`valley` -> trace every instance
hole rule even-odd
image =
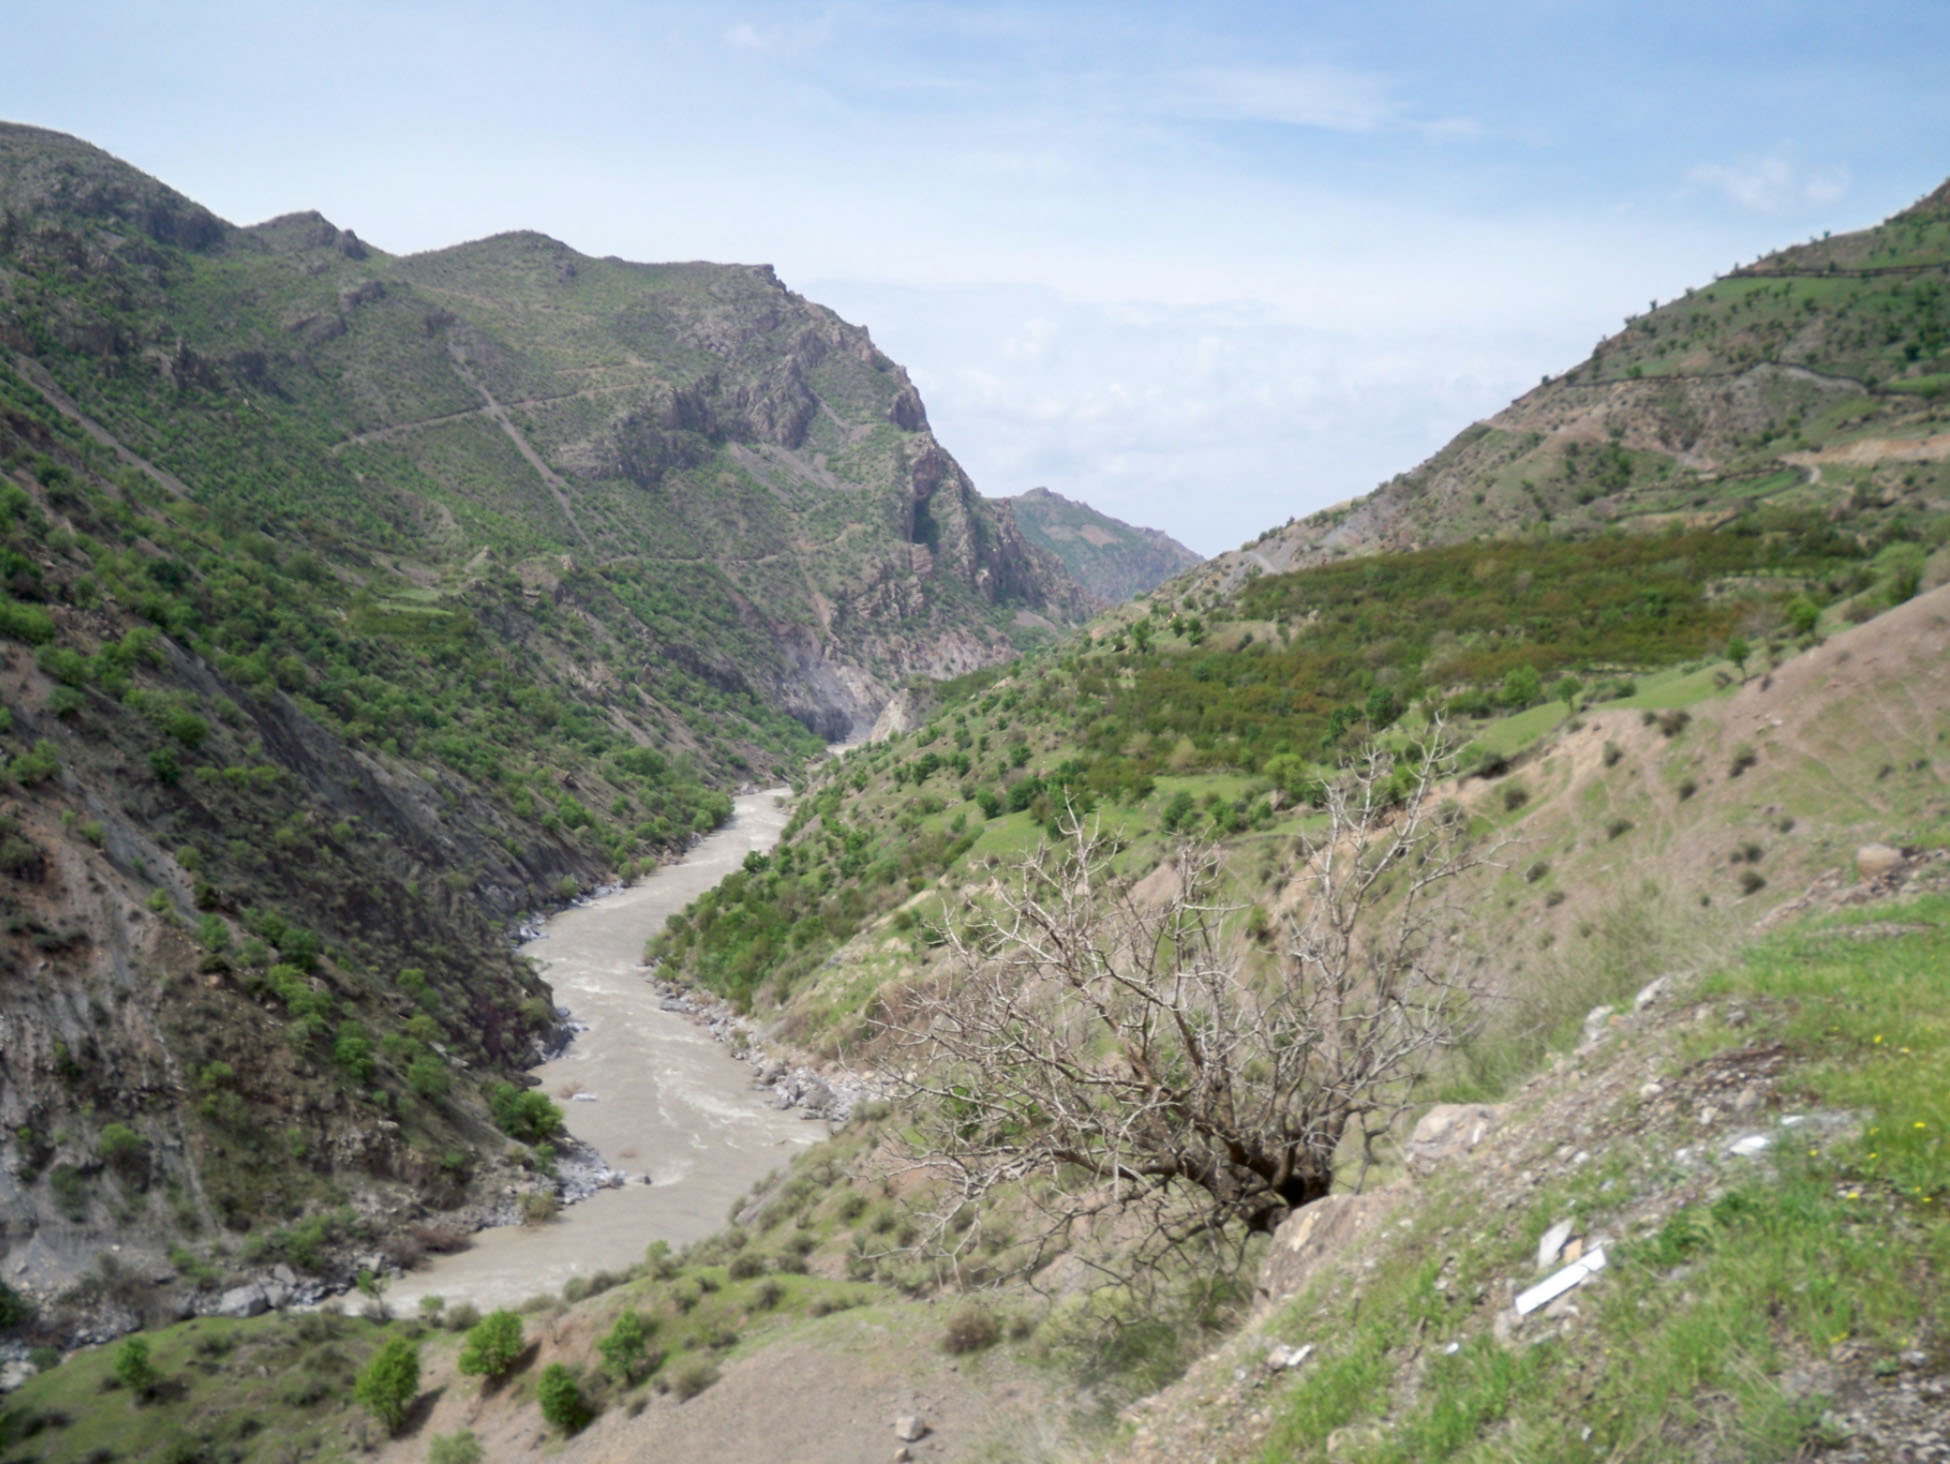
[[[0,1459],[851,1459],[1623,1459],[1940,1457],[1950,1326],[1944,902],[1950,899],[1950,335],[1950,189],[1870,229],[1787,248],[1667,303],[1368,497],[1282,525],[1212,562],[1049,492],[986,500],[933,436],[917,390],[866,335],[756,266],[628,265],[525,232],[398,258],[311,214],[239,229],[71,138],[1,129],[2,730],[0,1296],[13,1389],[0,1406]],[[784,1074],[847,1096],[815,1122],[773,1103]],[[590,1164],[575,1140],[630,1177],[560,1210]],[[225,1297],[276,1286],[284,1309],[229,1317]]]

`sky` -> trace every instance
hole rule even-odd
[[[788,286],[861,324],[915,377],[937,435],[991,497],[1045,486],[1212,554],[1410,469],[1464,427],[1583,357],[1626,316],[1772,248],[1878,222],[1950,176],[1950,7],[1935,0],[1411,3],[663,4],[595,0],[240,4],[26,0],[8,7],[0,116],[84,136],[240,224],[312,207],[384,250],[408,252],[534,227],[592,255],[772,263]]]

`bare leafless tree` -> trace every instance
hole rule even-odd
[[[1039,1242],[1018,1252],[1026,1269],[1093,1231],[1128,1261],[1196,1240],[1236,1257],[1244,1239],[1330,1192],[1343,1156],[1358,1156],[1361,1171],[1439,1052],[1462,1037],[1473,1016],[1472,987],[1446,934],[1454,919],[1446,888],[1493,853],[1470,845],[1459,810],[1435,804],[1447,754],[1440,730],[1402,753],[1368,752],[1328,786],[1319,825],[1299,839],[1292,907],[1273,968],[1250,973],[1221,850],[1209,844],[1181,844],[1163,869],[1136,883],[1115,873],[1115,841],[1095,825],[1068,818],[1064,840],[1026,856],[1007,881],[969,899],[942,932],[953,960],[890,1009],[884,1024],[901,1049],[902,1077],[919,1119],[912,1159],[937,1181],[936,1237],[957,1261],[969,1255],[987,1198],[1007,1186],[1045,1219]]]

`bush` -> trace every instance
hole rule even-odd
[[[495,1083],[489,1090],[489,1105],[495,1123],[512,1137],[531,1144],[554,1138],[563,1132],[564,1122],[560,1109],[540,1091],[519,1089],[509,1083]]]
[[[1623,751],[1616,742],[1608,740],[1604,745],[1602,752],[1603,765],[1607,768],[1615,766],[1623,757]]]
[[[1676,787],[1677,795],[1681,801],[1689,799],[1698,791],[1698,785],[1695,779],[1689,776],[1680,780]]]
[[[112,1122],[104,1126],[98,1141],[98,1151],[103,1161],[125,1179],[138,1180],[145,1174],[147,1166],[147,1143],[143,1137],[120,1123]]]
[[[354,1399],[363,1406],[391,1433],[396,1432],[404,1422],[419,1388],[420,1366],[417,1344],[396,1334],[383,1344],[359,1373],[354,1385]]]
[[[718,1380],[718,1371],[714,1363],[706,1356],[692,1355],[676,1366],[670,1376],[670,1389],[680,1402],[689,1400],[706,1390]]]
[[[469,1328],[457,1364],[458,1369],[462,1374],[483,1376],[492,1383],[499,1383],[514,1369],[524,1349],[523,1323],[516,1313],[501,1308]]]
[[[1764,876],[1754,869],[1750,867],[1743,869],[1739,881],[1742,895],[1751,895],[1765,886],[1767,882]]]
[[[544,1420],[572,1436],[588,1423],[591,1415],[576,1374],[562,1363],[551,1363],[543,1371],[537,1385],[537,1397]]]
[[[1514,812],[1524,806],[1529,800],[1530,796],[1526,787],[1519,782],[1510,782],[1502,786],[1501,791],[1502,802],[1506,810]]]
[[[742,1251],[731,1260],[727,1269],[729,1278],[734,1281],[754,1279],[764,1274],[766,1267],[762,1257],[750,1251]]]
[[[1543,691],[1541,677],[1535,667],[1525,665],[1512,668],[1506,675],[1500,689],[1498,699],[1507,708],[1518,710],[1529,707],[1542,699]]]
[[[1738,777],[1757,763],[1758,757],[1757,751],[1751,743],[1741,742],[1733,749],[1729,772],[1731,777]]]
[[[140,1402],[152,1398],[160,1385],[162,1379],[151,1361],[149,1344],[145,1338],[133,1336],[126,1339],[117,1350],[113,1364],[114,1375]]]
[[[470,1430],[463,1429],[455,1433],[435,1436],[429,1447],[428,1464],[482,1464],[484,1453],[477,1436]]]
[[[4,1332],[20,1325],[32,1317],[33,1309],[31,1303],[4,1283],[0,1281],[0,1332]]]
[[[1000,1328],[992,1312],[988,1308],[971,1302],[959,1309],[949,1320],[942,1339],[942,1349],[952,1355],[962,1355],[982,1350],[994,1345],[1000,1339]]]
[[[645,1361],[649,1334],[641,1315],[633,1310],[627,1309],[620,1313],[611,1329],[597,1345],[605,1370],[618,1384],[626,1386],[634,1382]]]
[[[406,1073],[407,1084],[414,1094],[425,1102],[434,1103],[444,1100],[450,1092],[451,1083],[448,1067],[437,1057],[427,1052],[412,1058]]]
[[[1631,830],[1634,826],[1633,821],[1623,817],[1613,818],[1606,826],[1607,839],[1615,840]]]
[[[462,1301],[446,1309],[443,1318],[444,1325],[450,1330],[463,1332],[469,1330],[479,1322],[480,1314],[476,1305],[470,1301]]]

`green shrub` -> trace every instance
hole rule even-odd
[[[10,760],[7,765],[7,775],[24,787],[38,786],[54,776],[59,769],[58,751],[50,740],[44,738],[36,740],[31,750]]]
[[[617,1383],[626,1386],[635,1380],[646,1359],[649,1334],[641,1315],[631,1308],[620,1313],[611,1329],[598,1344],[604,1368]]]
[[[0,1334],[9,1331],[33,1317],[34,1309],[29,1301],[4,1283],[0,1281]]]
[[[572,1436],[589,1422],[591,1414],[577,1375],[563,1363],[550,1363],[543,1371],[537,1385],[537,1397],[544,1420]]]
[[[679,1401],[687,1401],[706,1390],[718,1380],[718,1371],[710,1357],[695,1354],[688,1357],[674,1368],[670,1376],[670,1390]]]
[[[462,1374],[482,1376],[492,1383],[503,1381],[517,1364],[524,1349],[523,1325],[519,1314],[500,1308],[469,1328],[457,1362],[458,1369]]]
[[[942,1337],[942,1349],[952,1355],[961,1355],[982,1350],[994,1345],[1000,1339],[1000,1329],[994,1315],[988,1308],[976,1303],[969,1303],[958,1309],[950,1319]]]
[[[1506,810],[1513,812],[1523,807],[1529,801],[1530,795],[1528,790],[1522,783],[1513,781],[1503,785],[1500,791],[1503,804]]]
[[[110,1122],[102,1129],[98,1142],[98,1151],[104,1163],[126,1179],[139,1178],[147,1169],[147,1143],[143,1137],[119,1122]]]
[[[493,1084],[488,1093],[490,1110],[497,1125],[514,1138],[532,1144],[555,1137],[564,1131],[564,1121],[560,1109],[542,1093],[532,1089],[524,1090],[503,1082]]]
[[[113,1368],[116,1378],[140,1401],[146,1401],[154,1396],[162,1380],[151,1359],[149,1344],[145,1338],[132,1335],[122,1343],[114,1357]]]
[[[429,1445],[428,1464],[482,1464],[484,1457],[483,1448],[476,1435],[470,1430],[463,1429],[454,1433],[435,1436]]]
[[[396,1334],[382,1344],[358,1375],[354,1385],[354,1399],[365,1408],[391,1433],[397,1432],[404,1422],[419,1388],[420,1366],[417,1344]]]
[[[407,1068],[406,1082],[416,1096],[429,1103],[443,1101],[451,1090],[451,1078],[447,1067],[439,1058],[429,1053],[422,1053],[412,1059]]]

